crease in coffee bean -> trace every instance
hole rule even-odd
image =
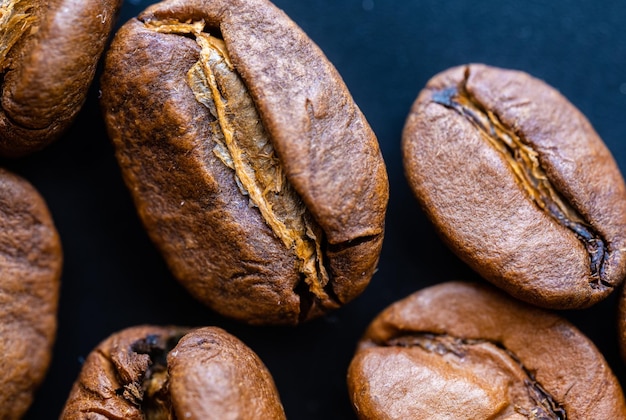
[[[160,33],[177,34],[194,38],[200,48],[200,60],[189,70],[187,81],[197,101],[206,107],[215,119],[211,124],[216,144],[213,151],[223,164],[234,171],[235,180],[241,193],[249,197],[251,207],[257,208],[265,222],[286,248],[294,252],[303,281],[314,298],[323,302],[331,300],[329,278],[322,249],[325,235],[293,188],[289,183],[245,85],[231,63],[224,41],[206,33],[204,21],[180,22],[174,19],[158,21],[152,20],[143,23],[147,28]]]
[[[30,1],[24,0],[0,0],[0,74],[5,72],[9,64],[7,57],[13,46],[25,35],[36,28],[37,18],[34,13],[34,7]]]
[[[320,302],[320,299],[308,291],[307,287],[305,282],[298,282],[294,288],[294,293],[300,297],[299,302],[299,306],[300,308],[298,318],[299,323],[303,323],[310,318],[310,312],[314,307],[316,302]],[[331,307],[334,305],[339,306],[341,301],[335,292],[332,287],[326,286],[325,291],[327,294],[327,298],[325,302],[321,302],[322,306]]]
[[[443,356],[450,353],[460,359],[464,358],[473,346],[487,344],[495,347],[513,361],[519,367],[526,377],[523,382],[531,400],[536,405],[528,410],[516,405],[515,410],[531,419],[562,420],[567,420],[567,414],[565,410],[547,390],[537,381],[533,372],[524,365],[519,357],[501,343],[493,340],[483,339],[471,339],[453,336],[448,334],[421,332],[415,332],[396,336],[379,345],[390,347],[418,347],[428,352]]]
[[[143,338],[132,343],[131,350],[138,354],[145,354],[149,356],[150,363],[147,370],[141,379],[141,397],[138,403],[147,420],[162,420],[171,419],[173,414],[169,392],[169,376],[167,368],[167,355],[177,344],[186,333],[182,333],[165,336],[154,334],[150,334]]]
[[[114,354],[108,354],[101,349],[94,350],[112,365],[116,381],[122,385],[114,391],[116,396],[123,399],[140,410],[147,420],[171,420],[175,418],[172,409],[169,394],[169,377],[167,369],[167,355],[186,333],[182,331],[178,333],[165,336],[158,334],[150,334],[141,339],[136,340],[128,345],[127,352],[131,354],[148,356],[148,366],[145,371],[135,372],[133,364],[134,357],[122,357],[116,362]],[[91,408],[89,412],[100,413],[101,410]],[[84,387],[82,388],[93,394],[93,391]],[[99,400],[102,396],[97,395]]]
[[[327,248],[329,252],[338,253],[343,251],[363,244],[369,242],[378,240],[382,234],[374,234],[372,235],[365,235],[357,237],[348,241],[341,242],[337,243],[328,243]]]
[[[543,211],[559,224],[571,231],[584,246],[589,257],[590,274],[589,284],[594,290],[614,286],[606,280],[605,267],[608,262],[609,251],[604,240],[565,199],[552,184],[540,164],[539,155],[522,136],[503,124],[497,115],[483,106],[468,90],[466,86],[469,75],[469,68],[462,82],[458,86],[432,91],[432,101],[456,112],[467,119],[495,149],[502,154],[515,176],[516,181],[520,184],[530,199]]]

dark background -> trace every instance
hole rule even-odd
[[[588,117],[614,155],[623,172],[626,168],[626,3],[597,1],[325,0],[278,0],[274,2],[302,27],[335,64],[378,137],[388,169],[391,191],[384,245],[378,271],[368,289],[353,302],[326,317],[295,328],[251,327],[221,318],[191,298],[173,278],[143,230],[123,182],[102,122],[98,101],[99,82],[96,78],[84,108],[71,129],[61,140],[33,156],[17,160],[1,160],[1,164],[29,179],[47,200],[63,242],[65,260],[60,300],[58,333],[52,363],[27,419],[52,419],[58,416],[84,358],[99,341],[116,331],[137,324],[219,325],[237,336],[257,352],[273,374],[289,419],[354,419],[345,384],[346,371],[358,339],[370,320],[387,305],[423,287],[452,279],[477,279],[475,275],[442,245],[411,194],[403,174],[400,150],[401,131],[410,105],[430,77],[448,67],[471,62],[524,70],[556,87]],[[622,382],[626,386],[626,370],[619,358],[616,339],[616,295],[590,309],[563,313],[597,344]],[[117,26],[145,8],[152,1],[126,0]]]

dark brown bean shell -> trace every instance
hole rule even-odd
[[[57,325],[56,321],[62,260],[60,240],[44,200],[34,188],[25,180],[4,170],[0,170],[0,364],[0,419],[20,419],[31,403],[35,390],[42,381],[49,365]]]
[[[129,328],[112,335],[97,346],[88,356],[70,394],[60,418],[65,420],[78,419],[199,419],[285,419],[284,411],[270,373],[255,353],[237,338],[217,327],[208,327],[197,329],[174,327],[140,326]]]
[[[547,308],[580,308],[592,305],[605,297],[621,283],[626,273],[626,185],[611,154],[585,117],[557,91],[541,81],[522,72],[479,65],[468,65],[448,70],[432,78],[414,103],[403,132],[403,150],[406,175],[416,197],[442,237],[457,255],[485,278],[519,299]]]
[[[557,315],[515,300],[491,286],[459,282],[448,282],[419,291],[391,305],[375,318],[362,338],[349,368],[348,384],[352,401],[359,417],[365,419],[410,418],[527,418],[558,419],[625,418],[626,407],[621,387],[603,357],[590,340],[566,320]]]
[[[108,128],[125,179],[147,231],[162,252],[175,276],[200,300],[224,315],[255,324],[294,324],[320,315],[349,301],[361,293],[373,276],[380,253],[388,194],[387,175],[376,138],[335,69],[312,41],[282,12],[266,0],[242,1],[186,1],[165,1],[154,5],[122,27],[116,36],[107,57],[103,80],[103,106]],[[285,177],[318,228],[320,258],[315,262],[326,270],[329,281],[312,291],[298,267],[299,261],[264,220],[258,208],[242,190],[232,171],[216,154],[216,119],[194,94],[187,80],[189,70],[200,60],[201,49],[190,34],[163,33],[155,29],[160,24],[182,25],[199,21],[203,31],[222,38],[232,66],[242,80],[258,114],[258,120],[235,115],[232,123],[263,124]],[[224,90],[227,106],[234,96]]]
[[[0,28],[0,34],[6,35],[8,39],[2,39],[10,48],[0,48],[0,154],[12,157],[24,155],[40,149],[58,138],[70,125],[85,101],[88,89],[95,74],[97,64],[115,22],[116,15],[121,5],[121,0],[9,0],[8,11],[14,10],[16,15]],[[0,10],[0,26],[2,26],[2,10]]]

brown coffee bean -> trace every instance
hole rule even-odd
[[[131,419],[285,419],[285,414],[271,375],[257,355],[237,338],[217,327],[207,327],[193,330],[176,327],[140,326],[126,329],[109,337],[101,343],[89,354],[73,387],[61,416],[63,420],[100,418]]]
[[[626,417],[626,404],[619,384],[603,357],[590,340],[562,317],[515,300],[490,286],[458,282],[449,282],[425,289],[391,305],[375,318],[361,340],[348,372],[348,386],[355,411],[361,419],[425,418],[484,419],[620,419]]]
[[[518,298],[537,305],[552,308],[576,308],[587,307],[606,297],[623,279],[626,273],[626,187],[620,171],[609,151],[583,115],[558,92],[541,81],[521,72],[494,68],[482,65],[469,65],[448,70],[430,80],[413,105],[403,132],[403,150],[406,175],[416,197],[442,237],[458,256],[488,280]]]
[[[102,83],[105,118],[126,183],[132,193],[140,215],[153,241],[158,245],[175,276],[199,299],[222,314],[255,324],[294,324],[323,314],[357,297],[370,281],[380,255],[389,184],[377,140],[334,67],[306,35],[286,15],[266,0],[212,1],[189,0],[159,2],[122,27],[117,34],[108,53]]]
[[[3,0],[0,4],[0,154],[13,157],[27,154],[40,149],[56,139],[68,128],[83,104],[96,70],[96,65],[111,31],[122,0],[85,0],[79,1],[57,0]]]
[[[43,379],[50,363],[52,348],[56,331],[56,318],[62,261],[62,254],[59,237],[46,205],[39,193],[25,180],[0,168],[0,374],[0,419],[20,419],[30,405],[35,391]]]

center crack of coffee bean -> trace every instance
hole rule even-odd
[[[213,152],[226,166],[234,171],[235,180],[241,193],[249,197],[250,205],[258,209],[264,221],[285,246],[295,254],[300,272],[311,293],[321,300],[328,300],[329,296],[325,289],[330,280],[325,266],[322,249],[323,231],[315,221],[305,205],[288,181],[254,104],[243,82],[231,63],[225,44],[221,39],[214,37],[204,31],[205,25],[204,21],[182,22],[174,20],[144,22],[146,27],[157,32],[193,37],[200,47],[200,58],[188,72],[187,81],[197,101],[205,106],[213,117],[211,123],[215,144]]]
[[[7,57],[13,46],[26,34],[35,28],[35,24],[37,20],[34,14],[34,6],[27,0],[0,0],[0,74],[4,73],[10,64]]]
[[[167,367],[167,355],[176,345],[182,336],[176,336],[164,337],[153,335],[149,335],[143,339],[135,342],[132,346],[132,351],[138,354],[145,354],[149,356],[150,360],[150,364],[148,369],[145,373],[141,383],[141,397],[139,403],[146,420],[173,420],[175,416],[172,410],[168,384],[169,378]]]
[[[465,80],[458,86],[435,91],[432,96],[433,102],[453,110],[465,118],[480,132],[481,136],[494,148],[503,155],[518,183],[534,203],[560,225],[568,229],[581,241],[589,256],[590,268],[590,284],[592,288],[613,287],[605,278],[605,265],[608,255],[608,250],[603,239],[564,198],[551,183],[546,173],[541,166],[539,155],[519,134],[504,125],[495,113],[487,109],[467,90],[466,85],[469,74],[466,74]]]
[[[503,361],[501,369],[503,374],[513,379],[521,380],[527,396],[526,401],[512,401],[513,407],[516,412],[530,419],[561,420],[567,420],[567,414],[563,407],[543,387],[535,378],[531,371],[522,363],[519,357],[499,343],[482,339],[467,339],[443,334],[421,333],[415,333],[399,336],[387,341],[384,345],[392,347],[418,347],[426,351],[443,357],[449,355],[453,358],[452,363],[471,366],[472,358],[481,359],[481,355],[496,356],[492,359]],[[511,395],[517,395],[513,391]]]

